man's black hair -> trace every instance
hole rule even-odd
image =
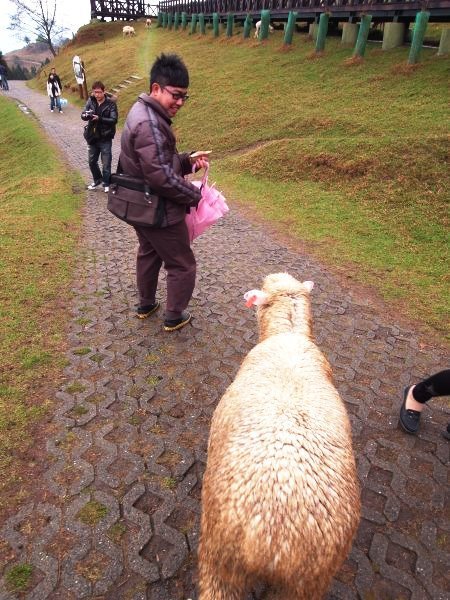
[[[153,83],[157,83],[162,87],[168,85],[181,88],[189,88],[189,74],[186,66],[180,57],[174,54],[166,54],[162,53],[155,61],[150,71],[150,89]]]
[[[92,90],[99,89],[100,89],[103,91],[105,90],[105,86],[102,81],[95,81],[92,85]]]

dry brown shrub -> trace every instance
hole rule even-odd
[[[403,75],[408,76],[414,73],[424,65],[418,63],[414,64],[404,63],[400,63],[395,65],[391,68],[391,73],[395,75]]]
[[[374,167],[374,160],[365,159],[342,161],[339,157],[325,153],[321,153],[313,156],[303,156],[303,165],[309,167],[317,173],[320,179],[320,172],[328,179],[330,171],[331,172],[342,177],[349,178],[363,177]]]
[[[363,64],[364,60],[364,58],[359,56],[353,56],[344,60],[344,66],[359,66]]]
[[[325,52],[323,51],[315,52],[317,51],[315,51],[309,54],[308,54],[306,58],[310,60],[314,60],[319,59],[325,56]]]
[[[276,52],[285,53],[292,51],[293,49],[293,48],[292,44],[284,44],[278,48]]]
[[[219,43],[223,44],[230,45],[234,43],[234,41],[232,37],[228,37],[227,36],[219,38]]]

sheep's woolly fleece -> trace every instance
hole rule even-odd
[[[331,371],[328,363],[311,338],[310,283],[303,284],[286,273],[267,276],[262,287],[266,299],[257,310],[261,341],[247,355],[234,381],[225,392],[213,416],[202,495],[203,508],[199,556],[201,600],[238,600],[246,588],[258,580],[277,588],[280,600],[314,600],[322,597],[348,553],[359,521],[360,507],[359,489],[352,446],[350,425],[345,407],[331,380]]]

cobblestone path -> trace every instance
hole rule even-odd
[[[294,253],[272,238],[264,228],[249,223],[234,207],[226,218],[195,243],[199,277],[192,304],[193,324],[173,334],[162,332],[162,312],[142,323],[132,315],[137,300],[134,279],[135,238],[133,230],[107,213],[104,192],[87,193],[79,268],[73,286],[73,301],[65,384],[57,391],[52,435],[48,440],[45,476],[38,483],[39,493],[4,523],[0,535],[10,548],[11,560],[0,574],[19,562],[34,565],[33,586],[22,598],[62,600],[81,599],[179,600],[196,599],[196,550],[198,541],[201,479],[205,464],[209,421],[217,401],[234,376],[243,357],[256,342],[256,315],[241,302],[244,291],[258,286],[266,273],[286,270],[300,278],[314,280],[313,304],[316,339],[333,366],[336,383],[350,413],[362,487],[362,520],[350,557],[335,579],[327,599],[402,600],[449,599],[450,529],[448,507],[448,443],[440,435],[448,420],[448,404],[433,400],[425,410],[420,436],[411,437],[396,428],[402,386],[448,365],[447,350],[426,345],[414,331],[398,325],[368,302],[343,289],[337,280],[312,258]],[[87,155],[78,109],[68,106],[63,115],[49,113],[46,98],[13,81],[11,95],[29,107],[74,168],[80,169],[88,182]],[[16,598],[7,590],[4,577],[0,581],[0,600]],[[159,298],[166,298],[163,280]],[[113,153],[118,158],[118,138]]]

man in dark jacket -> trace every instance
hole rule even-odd
[[[111,173],[112,151],[112,140],[115,135],[118,118],[117,104],[105,94],[105,85],[100,81],[95,81],[92,87],[92,94],[88,100],[84,109],[81,115],[81,119],[88,122],[84,132],[84,136],[88,144],[88,159],[89,165],[93,178],[93,182],[87,186],[89,190],[93,190],[102,185],[105,192],[109,191]],[[99,169],[98,160],[101,155],[102,171]]]
[[[185,217],[190,207],[196,207],[201,197],[199,189],[186,180],[183,176],[208,165],[205,154],[193,158],[187,153],[177,153],[176,140],[171,128],[171,120],[188,99],[189,74],[185,65],[177,55],[161,55],[154,63],[150,72],[150,94],[141,94],[129,112],[121,138],[120,168],[123,173],[142,179],[165,204],[165,216],[160,227],[135,226],[139,243],[136,271],[140,304],[136,315],[143,320],[159,309],[160,304],[155,297],[160,269],[163,263],[167,273],[167,297],[164,327],[165,331],[174,331],[186,325],[191,319],[191,314],[186,309],[195,287],[196,264],[190,243]]]

